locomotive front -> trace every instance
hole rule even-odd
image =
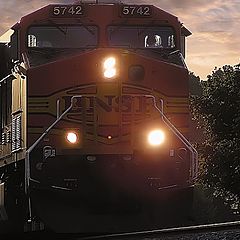
[[[61,222],[72,220],[76,223],[81,212],[93,211],[100,208],[102,212],[109,210],[110,201],[119,202],[121,206],[125,202],[144,203],[156,201],[163,197],[168,198],[168,194],[187,189],[192,185],[196,176],[196,152],[187,139],[189,130],[188,71],[184,62],[185,39],[190,33],[175,17],[151,5],[97,4],[84,3],[69,5],[50,5],[22,18],[20,23],[14,26],[15,34],[20,38],[18,54],[24,63],[26,70],[26,120],[22,124],[26,130],[27,148],[25,162],[25,189],[28,194],[28,208],[30,216],[38,216],[54,229],[63,229]]]

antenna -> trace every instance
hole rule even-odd
[[[103,3],[108,4],[121,3],[121,0],[75,0],[74,4],[88,3],[92,3],[91,4],[93,3],[100,4],[102,3],[105,4]]]
[[[111,4],[116,3],[121,3],[121,0],[96,0],[96,4],[100,3],[104,3],[108,4],[106,3],[110,4],[113,3]]]

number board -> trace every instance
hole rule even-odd
[[[51,15],[54,17],[79,17],[83,16],[84,12],[83,6],[81,5],[55,5],[51,10]]]
[[[121,16],[124,17],[151,17],[152,15],[152,6],[150,5],[125,5],[121,6]]]

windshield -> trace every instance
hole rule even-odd
[[[27,39],[27,46],[30,48],[56,48],[60,49],[65,48],[91,48],[96,47],[97,43],[97,26],[69,26],[57,25],[55,26],[34,26],[29,28]]]
[[[108,31],[109,45],[111,46],[129,48],[158,48],[171,49],[175,47],[174,31],[171,27],[155,26],[109,26]]]
[[[96,48],[98,41],[98,27],[96,26],[79,25],[79,26],[62,25],[58,25],[54,23],[54,25],[48,26],[33,26],[29,28],[27,35],[28,58],[31,66],[35,66],[43,64],[71,55],[78,53],[82,51],[90,50]]]

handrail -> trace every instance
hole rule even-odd
[[[10,77],[14,78],[10,80],[13,80],[15,78],[13,74],[10,74],[8,75],[2,79],[0,80],[0,84],[5,81],[9,79]]]
[[[177,137],[187,148],[191,153],[191,160],[190,158],[191,163],[191,167],[190,176],[192,181],[194,181],[198,176],[198,153],[196,149],[194,147],[187,139],[171,122],[165,115],[163,111],[163,108],[162,110],[158,107],[157,103],[156,98],[154,95],[148,94],[132,94],[130,95],[137,96],[143,96],[148,97],[153,99],[153,102],[154,106],[161,116],[163,121]],[[164,105],[162,99],[160,99],[162,107]]]
[[[32,217],[31,206],[31,201],[29,196],[30,178],[30,154],[32,151],[38,144],[48,133],[63,117],[65,115],[70,111],[73,105],[73,102],[75,98],[80,98],[84,96],[82,95],[76,95],[71,97],[71,103],[69,107],[52,123],[38,139],[28,148],[26,152],[25,163],[25,192],[28,198],[28,211],[29,217],[28,221],[32,222],[31,221]]]
[[[150,96],[153,98],[154,102],[154,106],[158,111],[161,115],[164,122],[170,129],[181,141],[188,149],[191,153],[191,165],[192,163],[191,174],[192,180],[194,180],[197,178],[198,166],[198,155],[197,151],[194,147],[186,138],[171,122],[165,115],[161,109],[157,106],[157,104],[155,96],[151,95],[148,96]],[[161,98],[160,102],[161,101],[163,107],[163,101]]]

